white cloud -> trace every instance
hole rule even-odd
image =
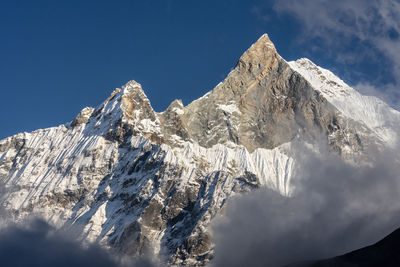
[[[384,57],[385,62],[389,62],[393,81],[389,82],[371,90],[374,85],[362,83],[357,86],[360,88],[367,88],[372,93],[390,103],[391,105],[398,106],[399,102],[398,93],[400,89],[400,0],[354,0],[350,1],[344,0],[282,0],[280,1],[275,1],[274,8],[278,13],[283,13],[291,15],[298,19],[303,26],[302,39],[305,40],[312,38],[323,40],[327,53],[331,53],[341,47],[345,47],[357,42],[363,49],[349,49],[346,51],[341,50],[337,55],[337,62],[352,64],[359,58],[361,60],[371,60],[371,62],[382,62]],[[370,80],[375,80],[372,76]]]
[[[345,162],[334,156],[325,153],[318,155],[313,154],[304,149],[298,149],[301,156],[294,180],[295,192],[291,198],[286,198],[265,188],[247,195],[240,195],[230,201],[225,210],[224,216],[218,217],[213,223],[214,237],[216,242],[213,266],[283,266],[295,262],[333,257],[374,243],[400,226],[400,203],[398,199],[400,192],[400,184],[398,148],[391,150],[380,151],[371,149],[369,156],[374,159],[370,165],[354,166]]]

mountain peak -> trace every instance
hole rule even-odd
[[[125,95],[125,92],[139,92],[143,94],[144,94],[144,92],[140,83],[139,83],[134,80],[129,80],[123,87],[122,85],[122,89],[124,92]]]
[[[255,43],[251,45],[249,49],[244,53],[242,57],[247,55],[251,55],[254,57],[259,57],[264,58],[276,53],[277,53],[275,46],[269,38],[268,34],[263,34]]]
[[[147,96],[142,88],[141,84],[133,80],[131,80],[121,87],[122,95],[122,99],[127,98],[131,100],[136,103],[141,103],[145,102],[149,104],[150,104],[150,102]]]
[[[277,62],[280,57],[274,45],[267,34],[264,34],[241,56],[237,65],[239,72],[249,72],[257,76],[262,72],[266,72],[272,68]]]
[[[256,42],[255,44],[258,44],[267,46],[272,48],[272,46],[275,50],[275,47],[271,40],[270,39],[267,33],[264,33]]]

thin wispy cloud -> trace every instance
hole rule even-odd
[[[389,65],[388,69],[391,77],[390,81],[378,82],[380,74],[376,70],[376,77],[369,77],[370,82],[360,82],[354,86],[365,93],[372,94],[382,98],[395,107],[399,107],[400,73],[400,0],[373,0],[369,1],[359,0],[350,1],[342,0],[335,1],[323,0],[310,1],[306,0],[284,0],[282,1],[275,1],[274,10],[281,14],[288,14],[294,16],[302,25],[301,40],[309,42],[316,40],[324,44],[318,48],[323,49],[338,61],[347,64],[352,64],[358,61],[374,63],[377,70],[385,65]]]

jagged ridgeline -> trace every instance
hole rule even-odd
[[[140,255],[150,250],[170,265],[206,265],[213,256],[213,242],[208,227],[213,217],[220,212],[233,195],[264,187],[268,187],[290,197],[297,158],[295,143],[311,146],[321,141],[326,142],[330,151],[348,160],[362,159],[368,146],[392,146],[397,140],[395,128],[400,122],[400,114],[378,99],[361,95],[330,72],[305,59],[289,63],[280,57],[267,35],[264,35],[241,56],[236,66],[227,77],[210,92],[186,106],[176,99],[164,112],[156,113],[138,82],[130,81],[120,89],[116,89],[107,100],[96,108],[84,108],[72,122],[56,127],[18,134],[0,141],[0,181],[2,185],[1,204],[13,220],[20,221],[33,214],[40,215],[57,227],[73,227],[79,229],[83,242],[98,242],[122,255]]]

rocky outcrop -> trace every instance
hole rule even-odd
[[[85,107],[76,117],[71,123],[71,126],[74,127],[78,126],[82,124],[86,124],[89,120],[90,117],[94,110],[93,108],[89,107]]]

